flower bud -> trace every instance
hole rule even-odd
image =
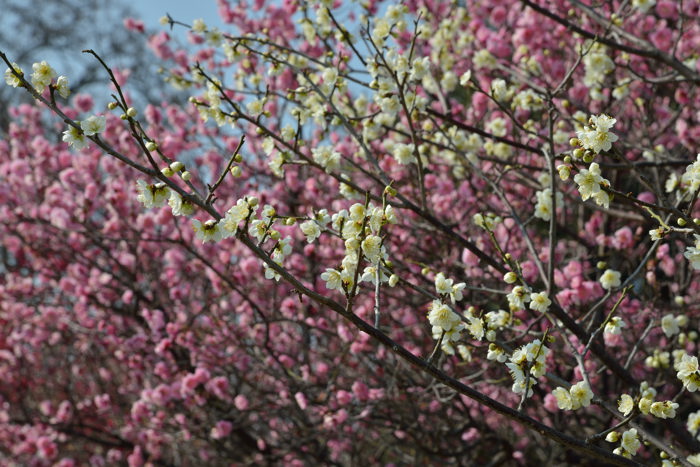
[[[175,161],[170,164],[170,168],[175,172],[179,172],[184,169],[184,165],[182,162],[178,161]]]
[[[161,173],[166,177],[171,177],[175,174],[174,173],[171,168],[166,166],[167,167],[165,167],[161,169]]]
[[[682,218],[678,218],[677,220],[677,224],[682,227],[686,225],[687,224],[686,220]]]
[[[146,144],[146,149],[151,152],[155,151],[157,148],[156,142],[150,141]]]
[[[239,177],[242,175],[242,171],[240,167],[241,166],[235,166],[230,169],[230,172],[233,177]]]
[[[119,105],[115,102],[109,102],[107,106],[107,107],[109,110],[113,110]]]
[[[189,171],[185,171],[180,174],[181,178],[186,182],[191,180],[192,175]]]
[[[504,281],[508,284],[512,284],[516,282],[517,280],[517,274],[511,271],[508,271],[504,276]]]
[[[137,114],[137,110],[133,107],[129,107],[126,112],[127,116],[132,118],[136,116]]]
[[[570,167],[566,165],[559,165],[557,168],[561,180],[566,181],[570,176]]]

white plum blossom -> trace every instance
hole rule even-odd
[[[610,150],[612,143],[618,140],[618,136],[609,131],[617,120],[604,114],[597,116],[591,116],[589,120],[590,126],[586,126],[581,130],[577,131],[577,135],[582,147],[591,151],[597,154],[602,151],[606,151]]]
[[[680,325],[681,320],[671,314],[667,314],[661,318],[661,326],[664,333],[667,337],[672,337],[680,332]]]
[[[605,334],[614,335],[620,335],[622,331],[622,328],[626,327],[626,323],[619,317],[612,317],[605,326],[604,331]]]
[[[581,407],[587,407],[589,406],[594,395],[587,383],[585,381],[581,381],[573,385],[569,390],[572,398],[573,411]]]
[[[452,303],[455,303],[463,298],[462,292],[467,285],[464,283],[460,283],[454,284],[454,280],[450,278],[445,277],[444,273],[440,272],[435,276],[435,286],[437,294],[444,295],[449,294],[451,299]]]
[[[106,118],[103,116],[92,116],[84,120],[80,124],[81,128],[86,136],[91,136],[95,135],[104,131],[106,123]]]
[[[574,181],[579,185],[578,190],[582,197],[582,200],[585,201],[597,193],[601,191],[601,184],[604,180],[601,175],[600,169],[597,163],[594,162],[590,164],[589,169],[583,169],[574,177]]]
[[[638,438],[637,430],[633,427],[632,429],[625,431],[622,436],[621,446],[624,450],[627,453],[631,456],[634,456],[637,452],[641,445],[641,443]]]
[[[69,126],[68,129],[63,132],[62,140],[74,149],[79,150],[83,149],[89,145],[89,141],[81,130],[73,126]]]
[[[634,409],[634,400],[631,396],[627,394],[623,394],[620,399],[618,403],[618,410],[626,416],[628,416]]]
[[[601,276],[599,280],[603,288],[604,289],[609,290],[620,287],[621,283],[620,277],[621,273],[617,271],[611,269],[607,269]]]
[[[671,418],[675,418],[676,414],[676,410],[679,406],[679,404],[675,402],[671,401],[656,401],[651,404],[650,413],[658,418],[665,419]]]
[[[67,77],[63,76],[58,76],[55,87],[60,96],[64,98],[64,99],[68,98],[71,92],[68,85],[68,81]]]
[[[403,165],[406,165],[412,162],[417,161],[414,154],[415,150],[415,144],[408,144],[398,143],[393,146],[392,154],[394,158],[398,162]]]
[[[52,67],[45,61],[41,61],[33,64],[32,66],[33,70],[31,77],[32,84],[38,92],[42,92],[44,88],[50,85],[53,78],[56,77],[56,73]]]
[[[343,278],[341,272],[337,270],[332,268],[328,268],[325,272],[321,274],[321,278],[326,282],[326,288],[330,290],[337,290],[342,291],[343,287]]]
[[[306,237],[308,243],[311,243],[318,238],[321,234],[321,228],[318,223],[314,220],[308,220],[302,223],[301,223],[299,227]]]
[[[552,302],[549,298],[547,292],[542,292],[538,293],[532,293],[530,296],[530,303],[529,308],[536,311],[543,313],[547,312],[548,309]]]
[[[689,414],[687,421],[687,430],[691,433],[695,438],[700,430],[700,410]]]
[[[213,220],[208,220],[203,223],[199,220],[193,219],[192,221],[193,227],[196,237],[202,241],[202,243],[211,242],[215,242],[222,239],[222,233],[217,221]]]
[[[590,88],[596,89],[603,83],[605,76],[615,69],[615,64],[611,58],[607,55],[602,48],[593,48],[590,52],[583,57],[583,62],[585,66],[585,74],[583,80],[584,84]]]
[[[564,387],[558,387],[552,391],[552,394],[555,398],[558,407],[562,410],[573,410],[573,402],[570,393]]]
[[[511,310],[517,310],[524,309],[526,302],[530,300],[530,296],[524,286],[515,286],[512,290],[507,296],[507,297]]]
[[[536,382],[536,378],[540,377],[546,373],[546,359],[550,350],[542,344],[540,340],[537,339],[532,342],[515,350],[510,358],[510,362],[505,364],[510,370],[514,383],[511,389],[517,394],[522,394],[527,393],[526,397],[532,396],[532,387]],[[526,388],[526,383],[529,378],[529,382]]]
[[[379,262],[381,258],[385,256],[384,248],[382,245],[382,238],[376,235],[368,235],[361,243],[361,248],[368,261],[375,264]]]
[[[189,201],[183,198],[180,194],[175,191],[171,190],[170,195],[168,202],[174,216],[185,216],[193,214],[195,209],[193,204]]]
[[[149,184],[140,179],[137,182],[137,192],[138,190],[137,200],[143,204],[145,208],[151,208],[163,206],[168,201],[170,194],[169,190],[166,185],[162,183],[153,184]]]
[[[558,407],[563,410],[576,410],[582,407],[588,407],[590,404],[593,397],[593,393],[587,383],[580,381],[570,387],[568,391],[564,388],[558,387],[552,392],[557,402]]]
[[[536,192],[537,203],[536,201],[534,216],[546,221],[550,220],[552,216],[552,204],[553,199],[551,189],[547,187],[547,189]],[[556,206],[563,206],[563,194],[560,192],[556,192]]]
[[[239,223],[244,220],[247,219],[250,214],[255,212],[255,207],[251,207],[247,199],[239,199],[236,205],[232,206],[226,213],[225,217],[221,220],[222,227],[229,237],[236,234]]]
[[[431,303],[428,315],[428,320],[433,328],[438,327],[445,331],[449,331],[455,329],[463,329],[464,325],[459,315],[450,309],[451,308],[439,300],[435,300]]]
[[[13,70],[19,74],[23,76],[23,71],[17,64],[13,62],[12,64],[12,68],[7,68],[4,75],[6,84],[13,87],[19,87],[22,82],[13,72]]]
[[[697,391],[700,386],[700,368],[698,364],[698,358],[684,353],[683,354],[680,359],[676,360],[674,367],[677,372],[677,377],[683,384],[688,391],[693,392]]]
[[[700,270],[700,235],[694,234],[695,240],[694,246],[688,246],[684,253],[684,257],[690,261],[692,267],[696,270]]]
[[[685,171],[681,177],[681,185],[692,193],[696,192],[700,187],[700,154],[698,154],[696,160],[691,164],[687,167]],[[668,188],[668,181],[667,183],[667,190]]]

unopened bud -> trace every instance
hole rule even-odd
[[[677,220],[677,224],[682,227],[683,226],[685,226],[687,224],[686,220],[682,218],[678,218]]]
[[[146,144],[146,149],[151,152],[155,151],[157,148],[156,142],[150,141]]]
[[[191,180],[192,176],[192,175],[189,171],[186,171],[182,172],[181,175],[180,175],[183,181],[184,180],[186,182]]]
[[[566,165],[559,165],[557,168],[561,180],[566,181],[570,176],[570,167]]]
[[[175,174],[174,173],[170,167],[165,167],[161,169],[161,173],[166,177],[171,177]]]
[[[504,281],[508,284],[512,284],[516,282],[517,280],[517,274],[511,271],[509,272],[507,272],[504,276]]]
[[[115,102],[109,102],[107,106],[107,107],[109,110],[113,110],[119,105]]]
[[[574,137],[569,140],[569,142],[570,146],[575,147],[581,146],[580,145],[580,140],[577,138]]]
[[[241,166],[235,166],[230,169],[230,172],[233,177],[239,177],[242,175],[242,171],[240,167]]]
[[[184,165],[182,162],[178,161],[175,161],[170,164],[170,168],[175,172],[179,172],[184,169]]]
[[[133,107],[129,107],[126,112],[127,116],[132,118],[136,116],[137,114],[137,110]]]

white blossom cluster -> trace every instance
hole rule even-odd
[[[538,338],[532,342],[515,350],[511,356],[509,362],[505,364],[509,369],[514,382],[512,388],[513,392],[517,394],[522,394],[526,393],[526,398],[532,395],[532,388],[538,378],[545,374],[546,370],[546,358],[550,351],[547,347],[543,345]]]
[[[594,115],[590,117],[588,124],[584,126],[582,130],[577,131],[577,136],[580,143],[583,148],[591,151],[597,154],[603,151],[607,151],[611,149],[612,143],[618,140],[617,136],[609,130],[614,126],[617,121],[616,119],[604,114],[596,116]]]
[[[392,286],[397,283],[398,277],[394,275],[388,276],[384,264],[387,258],[387,253],[381,235],[382,225],[396,223],[397,221],[392,205],[388,205],[383,208],[374,206],[370,203],[367,207],[359,203],[355,203],[348,210],[344,209],[333,215],[330,220],[331,226],[340,237],[344,239],[345,247],[345,255],[338,269],[328,268],[321,276],[329,290],[336,290],[348,292],[355,286],[355,276],[359,277],[358,282],[369,282],[373,284],[387,282]],[[313,221],[318,227],[306,222],[301,227],[307,238],[316,238],[320,228],[328,223],[327,212],[321,211]],[[363,257],[368,264],[360,275],[358,269]]]
[[[574,177],[574,181],[578,184],[578,190],[581,195],[583,202],[591,198],[599,205],[608,208],[610,201],[610,195],[601,187],[608,187],[611,183],[601,176],[599,164],[592,162],[588,169],[583,169]]]
[[[571,386],[568,391],[562,387],[557,387],[552,393],[556,400],[559,408],[563,410],[576,410],[582,407],[588,407],[590,404],[594,395],[589,386],[585,381],[581,381]]]

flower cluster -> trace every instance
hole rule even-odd
[[[432,327],[432,335],[437,340],[442,339],[441,347],[444,352],[449,355],[454,354],[454,350],[452,343],[458,341],[461,336],[461,331],[466,327],[460,316],[447,305],[440,300],[434,300],[430,305],[427,317],[429,322]]]
[[[580,143],[583,148],[591,151],[597,154],[601,152],[610,150],[612,143],[618,140],[618,136],[610,132],[617,120],[604,114],[596,116],[591,116],[589,120],[589,125],[584,126],[582,130],[577,131],[577,136]]]
[[[369,282],[375,284],[378,279],[380,283],[388,282],[391,287],[398,282],[398,276],[386,274],[387,268],[385,264],[388,257],[381,235],[381,229],[386,224],[392,224],[397,222],[395,212],[391,205],[381,208],[370,203],[366,208],[364,204],[354,203],[348,210],[343,209],[330,217],[331,228],[344,240],[345,252],[340,269],[328,268],[321,276],[329,290],[337,290],[350,289],[354,286],[356,273],[362,258],[370,263],[359,276],[359,282]],[[309,220],[300,226],[308,239],[320,232],[320,227],[328,224],[328,213],[324,210],[318,213],[313,220],[318,226],[312,225]]]
[[[563,410],[576,410],[582,407],[587,407],[589,406],[594,395],[589,386],[586,382],[580,381],[570,387],[568,391],[562,387],[557,387],[552,393],[556,399],[558,407]]]
[[[700,368],[698,364],[698,358],[687,354],[683,353],[681,357],[675,361],[674,367],[677,372],[677,377],[683,384],[683,385],[688,391],[693,392],[697,391],[700,386]]]
[[[574,176],[574,180],[578,185],[578,190],[581,195],[583,202],[592,197],[597,204],[606,208],[609,207],[610,199],[610,195],[601,187],[609,187],[610,182],[601,176],[599,164],[592,162],[588,169],[581,169],[579,173]]]
[[[636,455],[641,445],[639,438],[637,428],[633,428],[622,433],[621,441],[619,433],[614,431],[608,434],[605,441],[612,442],[616,442],[620,441],[620,446],[613,451],[616,454],[625,457],[630,458]]]
[[[542,344],[540,340],[538,339],[515,350],[511,356],[509,362],[505,364],[509,368],[513,381],[512,391],[517,394],[526,394],[526,397],[530,397],[533,393],[532,388],[538,378],[545,374],[546,370],[546,359],[550,352],[548,348]]]

